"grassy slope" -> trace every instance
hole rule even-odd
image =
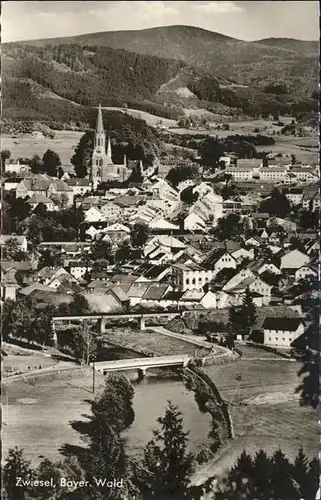
[[[214,380],[223,397],[230,401],[246,401],[250,404],[243,406],[232,406],[231,410],[235,432],[235,439],[231,444],[231,448],[222,455],[214,470],[220,472],[230,466],[243,449],[253,453],[262,446],[270,454],[279,447],[292,458],[296,455],[298,449],[301,445],[311,457],[316,456],[317,452],[317,438],[318,432],[317,415],[314,410],[299,405],[298,396],[295,391],[300,382],[298,375],[300,363],[269,359],[261,362],[253,358],[258,357],[265,357],[260,350],[244,348],[244,355],[245,359],[228,365],[208,367],[204,369]],[[241,375],[240,386],[236,379],[237,375]]]

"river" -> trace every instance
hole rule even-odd
[[[83,445],[79,435],[70,425],[71,421],[83,419],[90,412],[87,400],[91,400],[92,374],[81,370],[76,372],[62,373],[55,379],[50,376],[35,380],[30,380],[5,383],[2,393],[4,398],[8,396],[8,405],[5,405],[2,432],[3,461],[9,448],[16,446],[24,448],[25,456],[35,464],[45,457],[55,461],[63,458],[59,451],[65,443],[73,445]],[[133,404],[135,415],[135,421],[125,434],[127,441],[127,450],[130,455],[140,455],[144,446],[152,437],[152,431],[158,427],[157,418],[164,414],[168,399],[181,410],[183,415],[183,423],[185,431],[190,431],[189,442],[190,451],[197,451],[202,445],[207,443],[207,435],[210,429],[210,417],[199,412],[193,393],[186,390],[184,383],[176,379],[161,379],[147,376],[141,383],[135,383],[135,394]],[[97,376],[97,394],[103,386],[103,379]]]

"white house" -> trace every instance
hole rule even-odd
[[[157,230],[166,231],[171,231],[175,230],[175,231],[179,230],[179,226],[173,224],[166,220],[162,218],[159,219],[157,218],[152,221],[149,224],[150,229],[157,231]]]
[[[198,193],[199,197],[200,198],[204,196],[209,193],[215,194],[211,186],[208,184],[204,182],[201,182],[193,188],[193,193]]]
[[[310,266],[305,265],[301,267],[295,272],[295,281],[304,280],[308,277],[313,278],[317,278],[318,276],[318,272],[317,268],[312,268],[314,267]]]
[[[87,266],[80,262],[75,262],[71,261],[73,262],[69,262],[69,271],[72,276],[78,280],[84,279],[83,278],[87,271],[90,272],[92,268],[91,266]]]
[[[209,191],[204,195],[197,200],[189,209],[189,213],[194,213],[204,220],[208,221],[212,220],[212,225],[215,226],[219,218],[223,218],[223,199],[220,195],[216,195],[213,191]]]
[[[89,180],[87,179],[80,179],[72,178],[74,179],[69,179],[65,181],[68,186],[72,189],[74,196],[82,196],[86,194],[87,192],[91,190],[91,184]]]
[[[31,207],[33,211],[41,202],[46,207],[48,211],[56,211],[60,208],[49,198],[48,198],[41,194],[34,194],[33,196],[27,199],[27,202]]]
[[[105,221],[106,219],[105,215],[102,212],[98,207],[93,206],[84,212],[85,221],[88,222],[98,222]]]
[[[25,236],[15,235],[0,235],[0,247],[5,246],[5,245],[8,240],[12,240],[12,239],[16,241],[18,246],[18,250],[19,250],[25,253],[27,252],[28,244],[27,240]]]
[[[278,318],[274,317],[267,317],[263,323],[264,343],[266,345],[281,347],[290,347],[291,343],[297,338],[304,333],[304,326],[300,318],[292,318],[282,317]]]
[[[104,217],[105,215],[106,220],[115,221],[119,221],[121,218],[122,211],[120,207],[116,204],[111,202],[108,202],[100,207],[100,210]]]
[[[191,179],[187,179],[183,181],[182,181],[177,185],[177,189],[181,192],[187,188],[195,185],[195,181]]]
[[[230,252],[231,256],[235,259],[240,262],[247,259],[249,260],[253,260],[254,258],[254,249],[246,249],[241,247],[240,249],[233,251],[235,252]]]
[[[264,263],[258,267],[257,272],[260,275],[266,272],[277,275],[281,275],[282,273],[275,264],[267,262]]]
[[[213,271],[213,277],[223,269],[228,268],[236,269],[240,262],[229,252],[224,249],[218,249],[213,252],[205,259],[204,264],[205,267]]]
[[[259,169],[259,176],[260,180],[268,182],[277,182],[284,181],[287,175],[287,168],[285,167],[263,167]]]
[[[172,267],[172,271],[173,283],[175,288],[181,291],[192,290],[202,290],[205,284],[211,282],[213,275],[213,271],[205,269],[198,265],[194,263],[175,263]]]
[[[185,217],[184,222],[184,228],[185,230],[198,231],[205,231],[206,227],[206,223],[205,222],[200,216],[193,212],[190,213]]]
[[[292,269],[292,270],[301,268],[303,266],[309,264],[310,260],[310,257],[299,250],[298,249],[294,249],[287,253],[281,257],[281,262],[280,269]]]
[[[225,173],[231,175],[234,180],[237,181],[245,181],[252,180],[253,178],[253,167],[229,167],[225,169]]]
[[[249,268],[245,268],[240,270],[233,275],[224,285],[222,289],[223,291],[227,291],[231,290],[237,286],[241,283],[246,279],[251,278],[252,280],[256,279],[254,274]]]
[[[286,198],[290,201],[291,204],[297,206],[302,204],[303,192],[302,188],[288,188],[285,194]]]
[[[18,175],[21,174],[27,173],[30,171],[30,167],[31,166],[26,163],[22,162],[18,159],[17,160],[11,159],[5,161],[5,173],[13,173]]]
[[[307,211],[311,211],[313,212],[319,209],[320,207],[320,192],[316,191],[311,194],[312,193],[306,193],[303,195],[302,202],[302,208]]]
[[[184,249],[186,248],[186,244],[173,236],[169,235],[158,235],[153,237],[145,244],[144,251],[144,255],[147,255],[151,250],[156,248],[158,246],[167,247],[171,249],[172,250],[179,250]]]

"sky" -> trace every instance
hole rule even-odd
[[[3,0],[1,4],[1,37],[3,42],[43,38],[50,38],[102,31],[135,30],[160,26],[181,24],[195,26],[244,40],[255,40],[271,37],[283,37],[307,40],[319,40],[319,6],[317,1],[310,0],[300,1],[204,1],[200,0],[188,1],[66,1],[23,1]]]

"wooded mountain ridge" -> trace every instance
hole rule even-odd
[[[77,116],[82,113],[78,106],[96,106],[98,102],[105,106],[120,106],[127,105],[169,118],[177,119],[185,107],[196,107],[224,109],[224,113],[235,114],[235,109],[249,116],[254,116],[280,113],[303,114],[311,112],[312,94],[317,90],[317,42],[304,42],[286,39],[270,39],[257,42],[246,42],[201,29],[187,26],[171,26],[138,31],[96,33],[72,37],[3,44],[2,68],[3,82],[3,116],[14,117],[46,113],[49,107],[46,102],[54,105],[50,115],[57,120],[58,110],[66,106],[65,113]]]

